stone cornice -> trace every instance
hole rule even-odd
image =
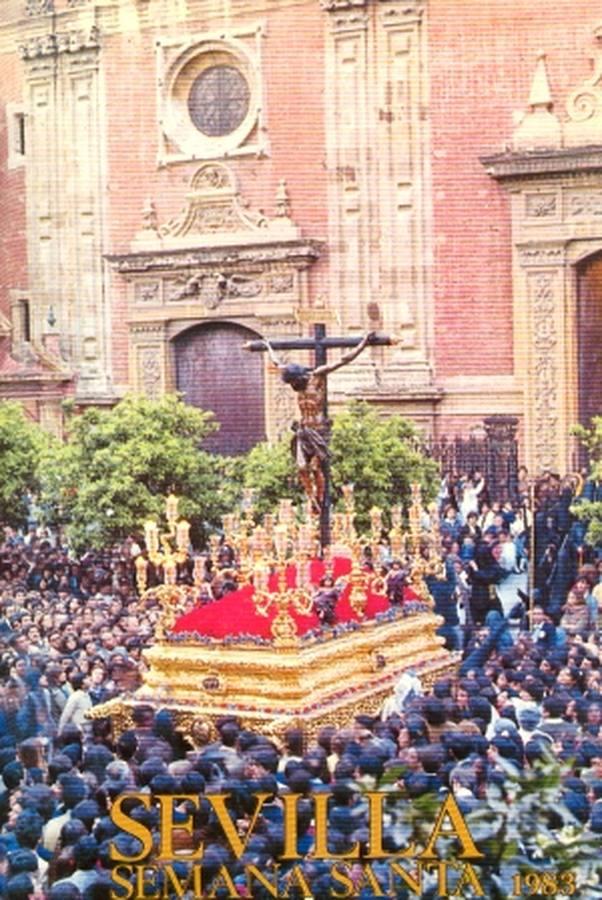
[[[594,145],[585,147],[554,150],[545,150],[518,152],[508,152],[479,158],[481,162],[491,177],[499,181],[524,179],[550,175],[571,174],[578,172],[592,172],[602,170],[602,146]]]
[[[320,5],[323,10],[330,12],[337,12],[342,10],[346,10],[354,8],[364,8],[367,4],[368,0],[320,0]]]
[[[320,0],[320,5],[323,10],[335,13],[352,9],[365,8],[373,4],[373,0]],[[422,13],[425,4],[425,0],[376,0],[375,5],[383,6],[386,4],[400,6],[402,14],[409,15],[418,15]]]
[[[383,387],[377,390],[365,389],[361,387],[352,393],[369,402],[376,402],[397,401],[402,396],[404,400],[413,401],[424,401],[432,403],[440,403],[444,398],[446,393],[445,389],[439,386],[431,386],[427,385],[421,386],[416,385],[404,386],[397,388],[393,388],[385,384]]]
[[[126,254],[108,254],[104,257],[112,264],[119,273],[126,275],[144,274],[151,271],[164,270],[177,270],[208,266],[236,267],[244,264],[267,265],[275,263],[288,264],[296,268],[305,268],[319,258],[323,242],[303,238],[284,242],[208,247],[143,251]]]
[[[50,57],[65,53],[73,54],[85,50],[97,50],[100,46],[100,33],[98,27],[94,25],[86,31],[78,30],[50,33],[34,37],[25,42],[18,45],[18,52],[20,57],[25,60],[30,60],[45,57]]]

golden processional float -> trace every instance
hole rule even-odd
[[[319,522],[308,503],[301,518],[290,500],[282,499],[277,512],[256,522],[248,495],[241,513],[223,517],[223,536],[213,535],[208,554],[193,557],[193,585],[177,584],[178,567],[189,561],[189,523],[178,519],[176,497],[167,498],[167,530],[163,535],[154,521],[145,525],[147,552],[135,560],[140,603],[156,603],[157,618],[154,643],[143,652],[146,665],[142,686],[132,695],[116,698],[92,709],[93,718],[111,716],[117,733],[131,726],[131,710],[140,703],[171,711],[175,726],[197,747],[196,735],[206,735],[220,717],[236,716],[244,727],[278,737],[291,726],[301,726],[310,738],[325,725],[344,727],[359,713],[375,715],[403,673],[411,670],[427,686],[454,667],[455,661],[436,632],[443,620],[434,611],[424,576],[442,573],[436,512],[425,517],[419,485],[414,485],[405,529],[402,507],[392,508],[388,543],[391,556],[401,561],[405,577],[404,600],[392,606],[386,596],[384,578],[365,564],[367,555],[378,562],[382,551],[383,521],[381,510],[372,509],[370,535],[359,536],[355,528],[353,486],[344,488],[344,511],[332,514],[332,542],[319,559]],[[209,556],[214,571],[218,569],[220,548],[225,544],[233,551],[234,564],[227,573],[237,588],[217,601],[199,604]],[[315,614],[316,597],[328,577],[338,597],[334,621],[325,624]],[[163,584],[147,588],[148,560],[163,573]]]

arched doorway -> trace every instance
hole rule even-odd
[[[212,323],[193,327],[178,336],[174,341],[177,390],[183,393],[186,401],[192,405],[214,413],[220,425],[220,430],[207,439],[205,446],[209,450],[229,455],[244,453],[266,437],[264,395],[263,354],[251,353],[243,349],[244,342],[258,337],[255,332],[233,323]]]
[[[602,253],[597,253],[581,262],[577,268],[577,350],[578,402],[579,420],[582,425],[590,426],[592,416],[602,416]]]

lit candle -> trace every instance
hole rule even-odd
[[[283,559],[286,554],[288,540],[287,529],[285,525],[277,525],[274,530],[274,542],[278,559]]]
[[[218,566],[218,559],[220,547],[220,536],[213,534],[209,538],[210,550],[212,562],[214,566]]]
[[[261,526],[256,526],[253,530],[251,540],[250,542],[252,551],[256,556],[260,556],[265,548],[267,536],[265,529]]]
[[[149,521],[145,522],[144,527],[145,541],[148,552],[151,554],[158,552],[159,548],[159,536],[157,524],[153,521]]]
[[[222,517],[223,529],[227,538],[233,533],[235,526],[235,516],[232,514],[227,514]]]
[[[253,509],[256,491],[254,488],[244,488],[242,496],[242,509],[249,512]]]
[[[177,518],[178,514],[178,498],[174,494],[170,494],[166,499],[166,518],[169,523],[175,522]]]
[[[177,523],[176,530],[176,545],[179,551],[187,553],[189,546],[189,541],[190,523],[185,520],[181,520]]]
[[[279,503],[278,517],[279,523],[288,524],[294,519],[293,501],[290,499],[281,499]]]
[[[275,523],[275,518],[274,514],[270,513],[266,513],[263,517],[263,524],[267,534],[270,535],[272,534]]]
[[[269,579],[269,570],[266,565],[261,564],[255,568],[253,572],[253,583],[256,592],[265,593],[268,591]]]
[[[164,566],[164,583],[167,585],[176,585],[176,577],[177,569],[175,560],[172,558],[170,558],[165,561]]]
[[[194,558],[193,577],[195,586],[200,587],[204,583],[205,571],[206,558],[203,554]]]
[[[303,524],[299,526],[298,535],[298,548],[301,553],[310,553],[312,549],[313,536],[312,532],[313,530],[311,525],[307,524]]]
[[[135,558],[136,580],[137,586],[141,594],[145,590],[147,582],[147,572],[148,562],[141,553]]]
[[[370,516],[372,530],[375,532],[380,532],[382,525],[382,516],[380,508],[376,507],[372,507],[369,514]]]
[[[354,491],[354,487],[353,482],[342,486],[342,491],[345,503],[347,504],[353,502]]]
[[[311,562],[301,560],[297,567],[297,587],[304,590],[311,587]]]
[[[341,513],[335,512],[332,517],[333,526],[332,531],[333,540],[336,542],[341,538],[343,530],[344,524],[344,515]]]

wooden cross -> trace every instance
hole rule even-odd
[[[397,342],[392,338],[372,333],[362,337],[326,337],[326,326],[322,323],[315,323],[313,337],[285,338],[271,341],[257,340],[246,342],[245,349],[257,352],[269,352],[272,359],[283,372],[283,377],[300,396],[299,404],[301,411],[301,429],[319,434],[327,446],[329,435],[327,392],[327,376],[330,372],[351,362],[367,346],[387,346]],[[330,543],[330,471],[329,462],[326,458],[312,464],[314,477],[321,471],[320,482],[321,493],[319,505],[321,545],[323,550]],[[276,359],[275,354],[279,350],[314,350],[314,366],[306,368],[306,383],[303,387],[303,373],[295,381],[293,376],[287,378],[287,369],[294,369]],[[351,352],[342,357],[338,362],[328,365],[328,349],[348,348]],[[321,408],[311,420],[306,418],[306,410],[311,408],[312,403],[319,403]],[[301,467],[299,477],[311,500],[305,476],[310,477]]]

